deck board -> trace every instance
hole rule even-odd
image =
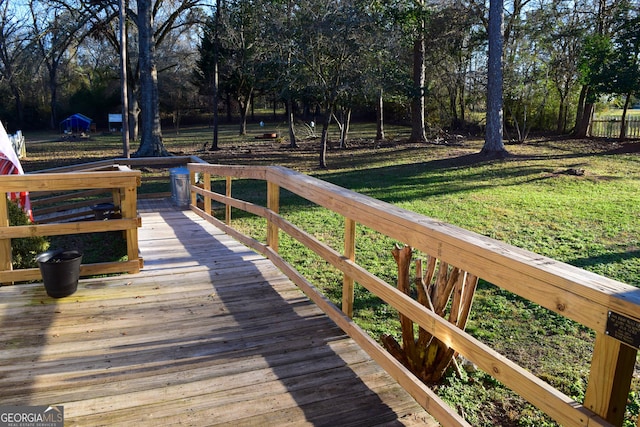
[[[0,405],[65,405],[65,425],[193,425],[273,426],[296,425],[359,426],[438,425],[407,393],[290,282],[273,264],[189,211],[176,210],[167,202],[143,201],[139,207],[143,224],[138,238],[145,267],[139,274],[81,280],[77,293],[59,300],[48,298],[41,284],[0,287]]]

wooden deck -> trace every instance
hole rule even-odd
[[[59,300],[48,298],[41,284],[0,287],[0,405],[64,405],[66,425],[94,426],[99,425],[287,425],[367,426],[382,425],[437,425],[434,420],[395,382],[267,260],[243,246],[191,212],[173,209],[167,202],[146,201],[139,206],[143,225],[139,233],[140,251],[146,265],[140,274],[81,280],[77,293]]]

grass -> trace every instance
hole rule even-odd
[[[50,248],[54,249],[77,250],[83,254],[83,263],[87,264],[107,262],[127,261],[127,250],[126,241],[120,231],[112,231],[114,232],[92,233],[79,234],[73,235],[50,236]]]
[[[236,127],[225,127],[221,135],[219,152],[202,151],[203,143],[210,141],[210,129],[188,129],[164,134],[168,150],[176,154],[195,154],[213,163],[244,164],[280,164],[394,204],[636,286],[640,286],[640,143],[543,138],[507,147],[512,155],[505,160],[489,161],[478,156],[483,141],[469,137],[458,145],[410,144],[404,140],[409,131],[403,127],[387,128],[388,139],[376,148],[372,140],[375,130],[372,125],[353,125],[353,138],[348,148],[332,147],[327,157],[330,170],[318,170],[318,140],[308,135],[297,150],[288,149],[285,141],[256,140],[254,136],[273,129],[282,133],[283,126],[267,124],[264,129],[252,124],[249,136],[236,136]],[[486,282],[480,282],[467,331],[577,400],[583,399],[593,343],[593,332]],[[452,375],[435,388],[440,395],[464,415],[473,426],[555,425],[552,421],[481,371],[474,370],[459,378]],[[120,156],[119,135],[101,135],[82,142],[31,142],[27,134],[28,159],[23,162],[25,170]],[[342,249],[343,220],[284,191],[281,198],[282,214],[337,249]],[[279,251],[336,303],[341,299],[341,275],[299,244],[283,236]],[[390,253],[395,243],[365,227],[357,227],[357,261],[388,282],[395,283],[396,268]],[[381,334],[399,335],[397,314],[362,288],[356,287],[356,321],[376,338]],[[264,241],[264,221],[234,210],[234,226]],[[264,204],[264,185],[248,181],[235,181],[234,196]],[[640,405],[638,363],[624,425],[632,426]]]

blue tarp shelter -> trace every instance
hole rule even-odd
[[[81,114],[77,113],[68,117],[64,120],[60,122],[61,131],[67,133],[70,132],[89,132],[93,120]]]

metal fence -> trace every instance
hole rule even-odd
[[[591,122],[591,126],[590,135],[596,137],[618,138],[620,136],[621,124],[621,116],[596,116]],[[634,116],[627,116],[625,121],[626,133],[626,138],[640,138],[640,116]]]

